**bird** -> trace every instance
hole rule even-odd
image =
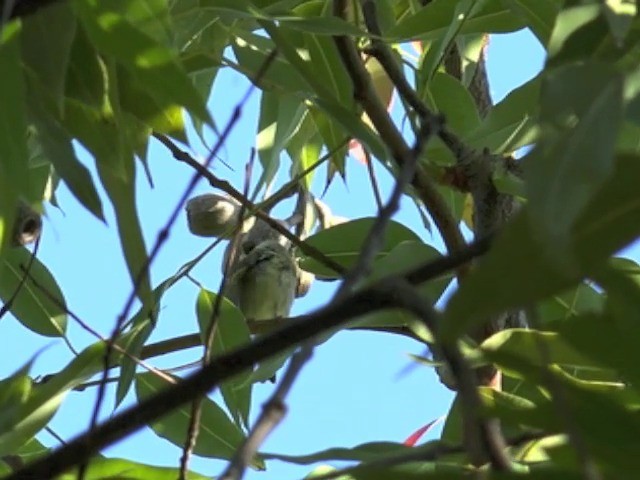
[[[294,299],[296,295],[297,281],[297,267],[289,249],[273,239],[268,239],[259,243],[245,253],[232,268],[227,296],[240,310],[248,321],[258,321],[279,318],[284,318],[288,316]]]

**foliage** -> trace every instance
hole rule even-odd
[[[31,461],[56,457],[36,440],[70,390],[102,372],[106,350],[112,366],[120,368],[117,403],[134,387],[141,404],[180,379],[144,371],[137,360],[153,332],[165,292],[185,278],[192,264],[154,286],[147,271],[183,206],[178,204],[164,232],[150,250],[144,244],[135,191],[135,177],[149,172],[146,151],[155,138],[184,143],[211,130],[217,132],[222,146],[233,123],[217,123],[206,106],[218,73],[224,68],[253,81],[261,99],[255,142],[262,171],[249,198],[270,190],[289,158],[292,183],[303,192],[322,171],[325,189],[338,179],[349,185],[366,180],[347,177],[345,166],[356,143],[367,153],[364,160],[388,170],[421,211],[427,228],[440,231],[449,251],[441,254],[418,235],[421,226],[363,218],[317,230],[298,250],[301,267],[326,280],[337,280],[350,270],[359,278],[347,293],[325,308],[340,321],[299,337],[324,342],[342,328],[387,329],[390,335],[400,332],[435,347],[459,349],[472,368],[495,363],[504,375],[502,390],[473,386],[480,404],[469,414],[462,387],[449,415],[441,439],[418,447],[387,443],[366,443],[351,449],[335,447],[309,455],[257,454],[247,463],[262,470],[271,458],[303,465],[340,459],[358,463],[346,471],[316,470],[311,478],[461,478],[477,468],[482,478],[624,478],[640,468],[639,368],[640,266],[616,255],[640,236],[640,109],[640,23],[634,2],[537,0],[395,0],[376,3],[378,33],[354,0],[339,17],[330,0],[88,0],[0,3],[5,20],[0,27],[0,296],[17,321],[36,335],[64,338],[71,314],[65,305],[65,285],[23,246],[11,246],[12,230],[20,201],[41,212],[44,204],[56,205],[55,188],[62,182],[98,221],[103,221],[106,199],[113,207],[132,286],[132,299],[114,333],[114,349],[99,339],[46,382],[30,377],[30,351],[21,370],[0,381],[0,473],[9,477]],[[271,376],[301,341],[253,339],[253,372],[215,362],[252,341],[250,326],[232,303],[202,288],[195,309],[201,332],[177,349],[206,344],[212,318],[219,317],[211,348],[223,404],[206,397],[201,405],[203,425],[192,454],[229,460],[248,435],[252,385]],[[483,105],[475,87],[483,69],[485,35],[529,28],[548,53],[542,73],[495,105]],[[522,204],[508,219],[494,224],[492,247],[470,269],[460,260],[426,282],[409,273],[465,252],[462,221],[479,235],[483,216],[500,205],[478,203],[513,196]],[[430,323],[396,298],[363,306],[355,301],[390,278],[412,284],[424,304],[437,305],[454,274],[460,285],[438,316],[440,323]],[[492,461],[477,462],[463,447],[464,422],[499,419],[512,470],[501,473]],[[175,478],[180,468],[164,470],[126,460],[93,456],[84,478]],[[194,393],[179,408],[145,421],[161,437],[183,449]],[[518,309],[527,311],[530,329],[510,328],[481,339],[473,334],[490,317]],[[400,90],[407,141],[385,111],[395,86]],[[415,97],[410,97],[377,61],[385,50]],[[411,152],[418,152],[416,172],[406,186],[400,180]],[[95,179],[78,157],[78,144],[89,152],[99,174]],[[374,79],[373,96],[357,80],[359,66]],[[349,68],[346,43],[365,51]],[[458,53],[461,71],[455,74],[446,62],[451,51]],[[259,349],[283,341],[275,356]],[[358,262],[371,248],[373,255],[363,270]],[[436,134],[421,138],[429,118]],[[321,222],[316,211],[304,233]],[[73,468],[55,478],[76,478]],[[419,46],[419,56],[412,55],[409,41]],[[442,226],[451,219],[456,236]],[[435,113],[442,116],[445,127],[438,127]],[[130,312],[136,297],[140,310]]]

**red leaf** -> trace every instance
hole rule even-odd
[[[441,421],[444,417],[439,417],[417,430],[408,437],[403,443],[407,446],[414,446],[425,433],[429,431],[432,427]]]

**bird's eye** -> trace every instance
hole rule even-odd
[[[243,242],[241,246],[243,252],[246,254],[250,253],[255,247],[255,243],[251,241],[245,241],[247,242]]]

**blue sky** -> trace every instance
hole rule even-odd
[[[304,454],[334,446],[348,447],[371,441],[402,441],[416,429],[447,412],[452,394],[438,382],[431,369],[417,367],[401,375],[409,363],[408,353],[422,353],[422,347],[411,340],[381,334],[361,332],[342,332],[318,348],[295,385],[289,399],[289,412],[283,423],[266,442],[263,451],[293,454]],[[57,192],[61,209],[48,208],[39,256],[55,275],[64,292],[70,309],[104,335],[108,335],[132,286],[121,255],[112,212],[105,199],[108,225],[102,224],[79,206],[62,185]],[[150,188],[140,171],[138,180],[139,210],[148,247],[152,244],[193,173],[188,167],[173,160],[165,150],[154,143],[148,154],[156,188]],[[543,51],[529,32],[492,37],[488,58],[492,95],[496,101],[537,73],[543,62]],[[46,346],[32,369],[35,375],[55,372],[70,360],[71,354],[62,341],[38,337],[25,329],[10,316],[0,321],[0,338],[4,339],[0,376],[4,377],[23,365],[36,350]],[[195,302],[198,288],[184,279],[165,296],[158,326],[151,341],[197,332]],[[355,161],[349,161],[346,185],[336,180],[325,198],[335,214],[351,218],[374,215],[373,200],[364,166]],[[231,171],[219,163],[214,167],[215,173],[230,180],[237,188],[241,188],[243,167],[255,139],[259,98],[255,93],[244,107],[240,122],[231,135],[221,156],[236,172]],[[208,246],[208,240],[191,236],[187,229],[185,217],[181,218],[171,231],[169,240],[152,267],[152,280],[155,286]],[[177,465],[181,451],[146,430],[106,450],[108,456],[119,456],[159,465]],[[89,390],[81,393],[70,393],[50,426],[64,438],[69,438],[87,428],[96,390]],[[245,93],[248,82],[235,75],[224,73],[217,79],[210,107],[219,125],[224,124],[232,109]],[[215,250],[194,271],[194,277],[212,291],[219,285],[221,250]],[[295,302],[292,314],[305,313],[326,302],[335,288],[334,284],[316,282],[308,296]],[[265,479],[302,478],[309,469],[271,461],[265,473],[249,472],[245,479]],[[408,225],[428,242],[440,247],[440,243],[426,231],[410,202],[405,201],[396,219]],[[193,349],[183,354],[152,360],[158,367],[170,367],[198,359],[201,350]],[[211,475],[220,474],[226,462],[197,458],[191,464],[195,470]],[[69,340],[79,349],[95,340],[70,321]],[[270,383],[255,386],[252,411],[252,419],[273,388]],[[58,442],[44,431],[39,437],[44,444],[54,446]],[[385,199],[390,189],[390,179],[383,174],[382,186]],[[103,419],[111,413],[113,398],[108,397]],[[205,149],[197,141],[193,143],[197,154],[206,155]],[[209,192],[206,183],[200,182],[196,193]],[[284,179],[289,165],[284,160],[280,180]],[[437,435],[437,429],[426,438]],[[131,394],[126,401],[135,401]]]

